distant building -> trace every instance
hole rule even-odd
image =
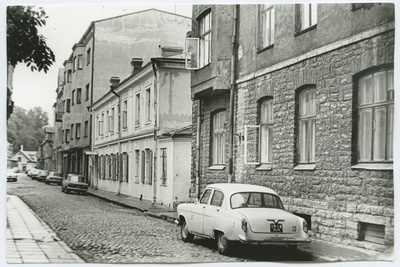
[[[39,169],[50,170],[50,171],[55,170],[53,165],[53,140],[54,128],[52,127],[48,126],[44,127],[45,136],[45,140],[40,144],[38,148],[37,159],[37,166]]]
[[[172,208],[181,202],[189,200],[190,179],[191,131],[191,115],[192,109],[190,97],[190,71],[185,69],[184,56],[180,55],[152,58],[142,67],[142,60],[137,58],[132,61],[132,75],[120,83],[119,78],[111,78],[112,90],[92,105],[93,145],[94,161],[90,166],[91,182],[94,186],[104,190],[131,195],[147,201],[155,202]],[[174,53],[182,53],[182,49],[178,49],[163,47],[163,55],[170,55]]]
[[[20,171],[27,171],[31,169],[36,167],[37,159],[37,152],[35,151],[25,151],[24,152],[23,147],[22,144],[20,150],[16,153],[10,158],[11,168],[15,168]]]
[[[191,87],[193,102],[192,177],[191,196],[197,198],[207,184],[221,182],[251,183],[271,187],[281,195],[286,209],[306,219],[314,238],[376,250],[383,250],[394,244],[393,128],[394,116],[394,7],[393,3],[369,4],[314,4],[213,5],[193,5],[192,40],[201,53],[192,55]]]
[[[135,57],[141,57],[146,63],[152,57],[161,55],[161,46],[183,47],[186,33],[191,29],[191,19],[186,17],[154,9],[150,9],[92,22],[79,41],[73,46],[71,55],[64,63],[64,68],[60,70],[57,91],[57,97],[54,108],[55,116],[55,137],[54,141],[55,167],[64,174],[71,173],[78,173],[88,176],[88,157],[85,153],[90,151],[93,140],[91,140],[93,124],[91,125],[92,118],[87,108],[110,91],[108,78],[112,76],[127,77],[132,73],[126,66]]]

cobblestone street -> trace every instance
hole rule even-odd
[[[118,206],[89,195],[67,194],[62,193],[60,186],[45,184],[31,179],[21,174],[17,183],[8,183],[7,193],[19,196],[38,216],[50,226],[57,235],[61,239],[78,255],[88,263],[136,263],[149,262],[156,263],[187,262],[193,263],[198,262],[226,262],[249,261],[314,261],[312,255],[299,251],[288,255],[286,250],[261,247],[241,246],[233,250],[232,257],[222,256],[217,252],[214,241],[197,238],[191,243],[183,243],[180,238],[179,227],[173,223],[150,217],[139,211]]]

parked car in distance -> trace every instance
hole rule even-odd
[[[40,170],[39,174],[37,176],[37,180],[40,181],[46,181],[46,179],[50,172],[47,170]]]
[[[17,182],[18,178],[18,174],[13,170],[11,169],[7,169],[7,182]]]
[[[61,185],[62,183],[63,177],[62,179],[61,173],[57,172],[50,172],[48,176],[46,178],[46,184],[56,183],[57,184]]]
[[[62,180],[62,192],[68,193],[72,191],[78,192],[84,194],[86,193],[88,189],[88,185],[87,180],[83,175],[75,174],[68,174],[66,178]]]
[[[280,198],[276,192],[269,188],[256,185],[227,183],[225,184],[213,184],[207,186],[200,199],[194,203],[185,203],[178,205],[177,210],[179,223],[181,227],[181,237],[184,242],[189,242],[193,240],[194,236],[216,239],[217,247],[220,254],[228,254],[233,242],[240,242],[245,244],[262,245],[281,245],[296,249],[297,244],[310,242],[308,235],[308,225],[304,219],[284,210],[284,207]]]
[[[40,173],[41,170],[39,169],[35,169],[31,174],[31,176],[30,176],[32,180],[34,180],[38,179],[38,177]]]
[[[31,177],[32,173],[36,170],[35,168],[31,168],[27,173],[27,176],[30,177]]]

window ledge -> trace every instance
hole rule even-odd
[[[299,31],[295,33],[295,37],[301,35],[302,35],[302,34],[315,29],[317,28],[317,24],[315,24],[309,27]]]
[[[256,168],[257,171],[272,170],[272,164],[262,164],[258,166]]]
[[[272,44],[271,44],[265,47],[261,48],[258,49],[257,53],[261,53],[262,52],[270,49],[274,47],[274,43]]]
[[[225,165],[214,165],[212,166],[211,166],[207,169],[212,170],[224,170],[225,169]]]
[[[298,164],[295,168],[294,166],[294,170],[315,170],[315,164]]]
[[[373,170],[393,170],[393,163],[360,163],[351,167],[353,169]]]

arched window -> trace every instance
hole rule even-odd
[[[298,161],[299,164],[306,163],[315,163],[315,143],[316,109],[316,90],[314,86],[307,86],[299,92],[298,101],[297,123],[298,131],[297,149]]]
[[[358,140],[357,144],[358,156],[358,162],[393,162],[393,133],[394,111],[394,74],[392,69],[378,69],[373,72],[369,72],[359,77],[358,82],[357,120],[358,126]]]
[[[269,98],[265,99],[259,103],[259,114],[260,136],[260,164],[267,163],[272,163],[272,147],[273,125],[273,98]]]
[[[211,128],[212,132],[211,139],[211,145],[212,153],[211,151],[212,161],[211,159],[212,165],[220,165],[225,164],[225,131],[226,133],[225,125],[225,110],[221,110],[212,114],[211,119],[211,124],[212,122]]]

